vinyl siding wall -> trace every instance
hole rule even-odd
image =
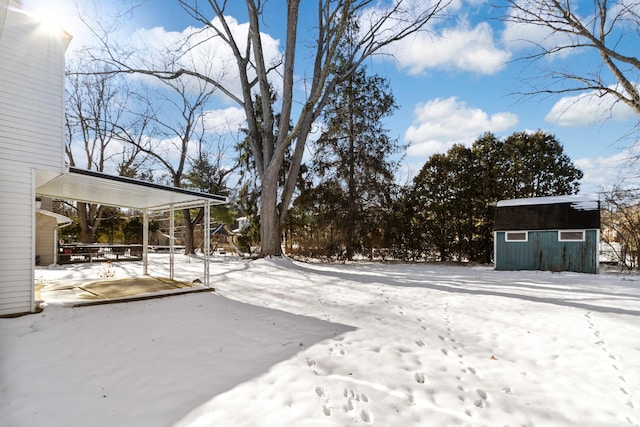
[[[599,230],[585,230],[585,241],[580,242],[564,241],[558,241],[558,231],[544,231],[528,231],[528,242],[505,242],[505,231],[495,232],[495,269],[500,270],[536,270],[569,271],[588,273],[598,273]]]
[[[14,0],[0,0],[1,15],[5,13],[4,25],[0,28],[0,192],[1,196],[0,209],[0,315],[12,314],[33,311],[33,268],[35,260],[35,185],[34,178],[36,169],[59,173],[63,172],[64,158],[63,122],[64,114],[64,52],[69,41],[59,33],[43,32],[31,18],[14,9],[20,3]]]
[[[46,266],[52,264],[56,261],[55,257],[57,244],[57,222],[55,218],[37,212],[36,217],[36,265]]]

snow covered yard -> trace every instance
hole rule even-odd
[[[348,425],[413,426],[615,426],[640,424],[640,283],[633,276],[535,272],[499,272],[487,267],[462,267],[439,265],[365,264],[340,265],[296,263],[289,260],[245,260],[217,257],[211,267],[216,292],[101,306],[72,308],[61,304],[75,297],[68,293],[43,292],[48,301],[43,313],[12,319],[0,319],[0,426],[44,425],[49,426],[341,426]],[[39,282],[98,279],[99,265],[35,271]],[[180,256],[175,276],[190,281],[202,275],[201,261]],[[151,274],[163,276],[167,255],[154,255]],[[123,263],[116,267],[116,278],[135,273],[140,264]]]

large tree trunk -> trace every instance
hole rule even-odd
[[[185,255],[194,254],[195,252],[194,237],[194,225],[191,220],[190,213],[189,209],[183,209],[183,226],[184,224],[183,242],[185,247],[184,252]]]
[[[191,211],[188,209],[183,209],[183,219],[184,228],[183,239],[185,248],[184,255],[195,254],[195,248],[196,250],[195,241],[195,236],[194,236],[196,225],[202,223],[204,216],[204,208],[199,208],[199,209],[196,215],[192,220],[191,215]],[[203,235],[203,240],[207,237]]]
[[[210,29],[227,44],[234,56],[238,70],[238,81],[242,94],[238,95],[236,90],[194,70],[183,69],[158,72],[124,66],[126,71],[152,75],[168,80],[186,76],[193,76],[211,85],[244,108],[253,161],[262,184],[260,214],[261,256],[281,256],[281,227],[295,189],[306,140],[313,124],[341,81],[349,76],[369,57],[389,45],[421,30],[431,18],[439,14],[449,2],[438,0],[434,4],[428,2],[422,7],[407,0],[398,2],[389,10],[377,16],[373,13],[371,22],[361,28],[354,44],[357,48],[343,58],[337,58],[341,54],[339,47],[347,38],[351,19],[368,12],[371,1],[324,0],[318,1],[317,21],[312,29],[316,34],[316,46],[309,58],[314,57],[306,101],[301,102],[302,110],[297,119],[292,120],[293,107],[297,76],[303,74],[294,72],[298,28],[300,0],[287,0],[285,47],[277,72],[282,74],[282,90],[279,98],[280,114],[275,113],[271,76],[276,72],[271,59],[265,57],[260,26],[269,2],[246,0],[249,23],[249,31],[246,42],[233,31],[228,19],[227,1],[211,0],[207,2],[180,0],[181,6],[192,16]],[[295,147],[279,204],[278,177],[284,157],[295,140]],[[260,93],[260,107],[254,105],[255,93]],[[344,66],[336,70],[337,59],[344,61]],[[201,6],[208,3],[212,11],[206,12]],[[118,68],[125,64],[117,63]]]
[[[355,164],[355,156],[354,139],[353,135],[349,135],[349,163],[348,192],[347,211],[346,238],[345,247],[346,245],[346,257],[350,262],[353,258],[355,253],[355,244],[354,240],[357,214],[358,208],[356,201]],[[343,230],[345,226],[343,225]]]
[[[277,207],[277,181],[275,182],[264,182],[261,191],[260,222],[261,250],[260,257],[273,256],[282,256],[281,241],[281,229],[280,216]]]
[[[98,207],[95,205],[82,202],[77,202],[77,212],[80,228],[80,239],[81,243],[96,243],[96,232],[101,220],[101,216],[103,208],[102,206]]]

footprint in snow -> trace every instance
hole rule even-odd
[[[316,362],[312,359],[307,358],[307,364],[309,368],[310,368],[314,375],[320,375],[320,372],[318,372],[316,364]]]
[[[373,422],[373,414],[365,408],[361,409],[359,413],[357,411],[359,410],[357,402],[364,403],[369,403],[369,397],[364,393],[358,393],[351,389],[344,389],[344,397],[347,398],[347,402],[343,408],[345,412],[350,413],[356,413],[360,420],[366,423],[370,423]],[[358,421],[354,417],[354,421]]]
[[[475,406],[479,408],[484,408],[488,406],[487,398],[487,394],[484,390],[480,389],[475,390],[480,398],[481,399],[477,399],[474,403]]]
[[[355,410],[354,409],[353,402],[352,398],[348,398],[347,403],[345,407],[345,411],[347,412]]]
[[[363,409],[361,412],[360,416],[362,421],[366,423],[370,423],[373,421],[373,417],[372,416],[368,411]]]
[[[477,399],[474,403],[474,407],[475,406],[479,408],[483,408],[487,406],[487,402],[485,400],[481,399]]]

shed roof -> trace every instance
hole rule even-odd
[[[599,196],[596,194],[588,194],[586,195],[575,195],[553,196],[526,198],[504,200],[498,201],[497,207],[512,206],[537,205],[548,204],[571,203],[575,209],[584,210],[599,210]]]
[[[574,195],[505,200],[498,202],[495,217],[494,230],[498,231],[521,230],[550,230],[585,229],[600,229],[600,213],[598,195]]]
[[[36,190],[36,195],[50,198],[76,201],[143,210],[168,210],[172,204],[175,209],[202,206],[207,200],[212,204],[222,204],[227,203],[227,197],[180,188],[167,186],[120,176],[110,175],[98,172],[74,168],[70,168],[68,172],[56,176],[51,179],[44,171],[38,178],[39,184]]]

